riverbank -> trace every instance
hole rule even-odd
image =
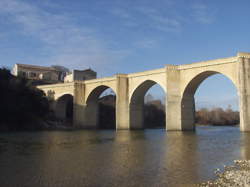
[[[234,187],[239,186],[246,187],[250,186],[250,160],[235,160],[234,163],[234,165],[225,167],[224,171],[221,172],[219,169],[215,171],[216,176],[217,174],[217,179],[216,179],[213,181],[208,181],[199,185],[201,187]]]
[[[36,121],[31,123],[29,122],[26,126],[25,128],[21,129],[14,129],[8,128],[12,126],[11,124],[2,124],[0,130],[0,132],[4,132],[21,131],[41,131],[58,130],[72,130],[76,129],[73,125],[72,121],[60,120],[38,120]]]
[[[77,128],[73,127],[73,123],[72,121],[62,120],[45,120],[47,121],[43,121],[41,125],[42,125],[42,129],[40,130],[72,130]]]
[[[19,130],[21,129],[9,129],[8,127],[13,125],[9,124],[4,124],[0,125],[0,132],[22,131],[41,131],[60,130],[77,130],[81,129],[90,130],[82,127],[76,127],[74,126],[72,121],[70,120],[50,119],[46,119],[48,120],[38,120],[35,122],[29,123],[26,128]],[[240,125],[224,125],[226,126],[218,125],[213,125],[199,124],[195,124],[196,127],[209,127],[207,128],[214,127],[236,127]],[[156,127],[154,128],[145,128],[148,129],[164,129],[164,127]],[[106,128],[101,128],[104,129]],[[107,127],[106,129],[108,129]],[[110,129],[112,129],[111,127]],[[37,125],[34,125],[35,124]]]
[[[226,125],[222,125],[208,124],[197,124],[196,122],[195,126],[206,127],[206,126],[217,127],[237,127],[241,124]]]

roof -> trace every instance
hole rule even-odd
[[[89,68],[90,69],[80,70],[75,70],[73,71],[86,72],[92,72],[96,73],[96,72]]]
[[[40,66],[35,65],[23,64],[16,64],[17,66],[26,68],[37,69],[49,71],[59,71],[57,70],[56,69],[52,67]]]

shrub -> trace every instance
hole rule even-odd
[[[45,118],[49,112],[49,103],[43,91],[39,90],[31,85],[30,81],[22,77],[16,77],[11,74],[10,71],[4,68],[0,68],[0,115],[1,113],[0,122],[0,129],[17,130],[34,129],[38,128],[38,121]]]

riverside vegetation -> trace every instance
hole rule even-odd
[[[233,111],[229,105],[227,109],[217,108],[208,109],[204,108],[201,109],[196,112],[196,122],[197,124],[210,125],[235,125],[239,124],[239,112],[237,111]]]
[[[51,108],[51,106],[54,100],[45,96],[47,95],[41,90],[37,89],[35,85],[41,82],[35,81],[29,80],[24,77],[20,76],[13,76],[9,70],[5,68],[0,68],[0,111],[1,115],[0,120],[0,131],[12,131],[35,130],[41,130],[72,129],[72,123],[67,120],[58,119]]]
[[[0,120],[0,130],[27,130],[40,129],[42,128],[41,121],[46,120],[49,116],[50,112],[49,107],[49,102],[44,93],[33,86],[31,82],[26,79],[22,77],[16,77],[12,75],[8,69],[2,68],[0,70],[0,111],[1,115]]]

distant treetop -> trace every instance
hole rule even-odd
[[[59,65],[53,65],[50,67],[52,67],[57,70],[60,71],[70,73],[70,70],[67,68],[63,66]]]

